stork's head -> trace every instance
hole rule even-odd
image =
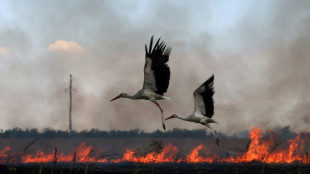
[[[168,120],[174,118],[178,118],[178,115],[176,114],[174,114],[170,116],[165,119],[166,120]]]
[[[126,93],[121,93],[121,94],[110,100],[111,101],[113,101],[120,98],[124,98],[128,97],[128,94]]]

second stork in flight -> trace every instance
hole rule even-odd
[[[136,100],[141,99],[149,100],[158,106],[161,112],[163,129],[165,129],[165,125],[163,119],[163,109],[159,103],[155,100],[168,99],[170,98],[164,96],[164,92],[165,94],[169,86],[170,74],[170,70],[167,64],[171,50],[171,47],[166,48],[166,44],[162,41],[160,43],[160,37],[152,49],[153,39],[152,35],[149,48],[149,50],[145,44],[145,53],[146,51],[144,70],[144,81],[142,89],[138,91],[135,95],[129,95],[126,93],[122,93],[111,100],[112,101],[121,98],[128,98]]]
[[[174,114],[164,120],[166,120],[174,118],[177,118],[186,121],[194,122],[195,123],[199,123],[210,128],[213,134],[216,138],[216,144],[219,145],[219,140],[210,124],[208,123],[217,123],[216,121],[212,119],[212,117],[214,113],[214,104],[213,99],[214,91],[213,86],[214,76],[212,75],[209,79],[204,82],[201,86],[196,89],[193,93],[194,98],[195,106],[194,110],[192,114],[186,117],[178,116],[180,115]]]

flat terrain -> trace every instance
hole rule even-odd
[[[88,164],[84,163],[78,163],[74,164],[70,163],[60,163],[56,164],[50,163],[43,164],[33,164],[11,165],[7,166],[3,165],[0,166],[0,174],[16,174],[20,173],[25,174],[40,174],[40,170],[42,174],[79,174],[112,173],[180,173],[225,173],[253,173],[266,174],[271,173],[288,174],[292,173],[305,174],[310,173],[310,165],[306,165],[297,163],[291,164],[273,164],[251,163],[234,164],[218,163],[213,164],[203,163],[190,164],[186,163],[174,163],[152,164],[128,163],[119,163],[115,164],[111,163],[92,163]]]

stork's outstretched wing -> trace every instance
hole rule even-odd
[[[143,89],[152,91],[158,94],[162,95],[166,92],[169,85],[170,75],[170,70],[167,64],[166,63],[168,62],[171,49],[170,47],[166,48],[166,44],[162,41],[161,43],[159,38],[154,47],[153,49],[152,47],[153,41],[153,37],[152,35],[149,48],[149,50],[145,44],[145,48],[146,56],[144,70],[144,78]]]
[[[210,118],[213,116],[214,112],[214,104],[213,99],[214,91],[213,87],[214,75],[212,75],[209,79],[204,82],[201,86],[196,89],[193,93],[195,105],[194,112],[199,112],[205,116]]]

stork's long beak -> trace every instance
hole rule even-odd
[[[109,101],[113,101],[120,98],[120,95],[119,95],[114,98]]]
[[[171,119],[175,117],[172,115],[168,117],[164,120],[166,120]]]

